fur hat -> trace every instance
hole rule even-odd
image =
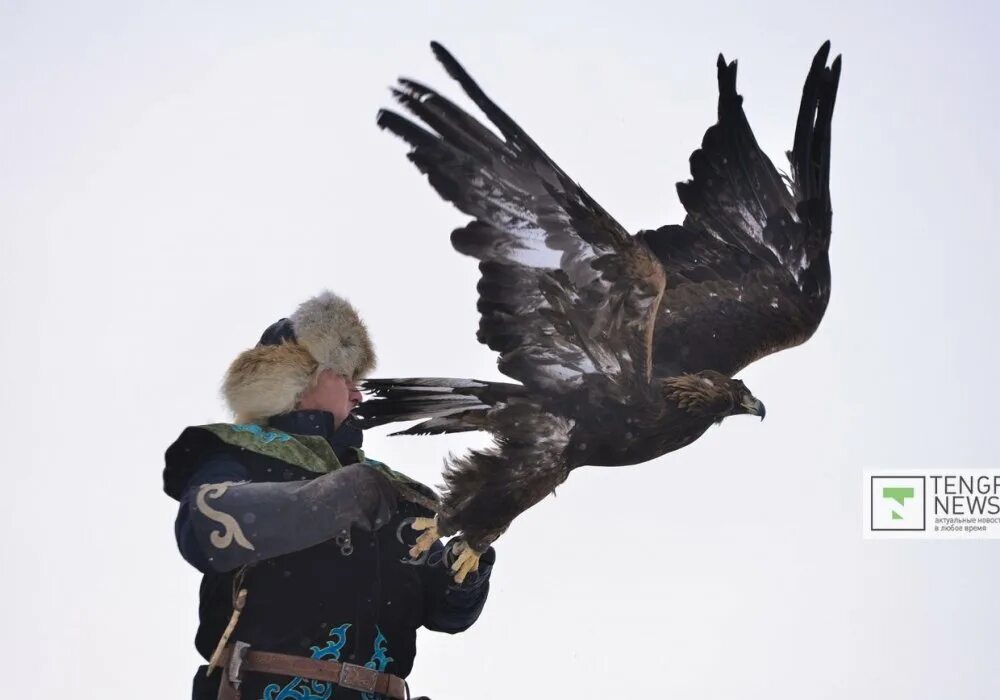
[[[266,330],[257,346],[241,353],[230,366],[225,377],[222,392],[229,407],[240,422],[255,422],[293,409],[300,396],[310,385],[317,372],[325,368],[357,380],[375,367],[375,353],[365,325],[349,302],[328,290],[301,304],[291,317],[278,321]]]

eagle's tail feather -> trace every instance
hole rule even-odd
[[[475,409],[450,416],[432,418],[421,422],[416,425],[406,429],[390,433],[390,436],[405,435],[431,435],[464,432],[486,428],[482,420],[485,409]]]
[[[436,378],[401,378],[397,379],[369,379],[364,382],[363,389],[376,397],[359,405],[354,414],[364,429],[395,422],[422,420],[419,424],[393,434],[435,434],[487,429],[486,412],[522,390],[520,385],[481,381],[472,379]]]

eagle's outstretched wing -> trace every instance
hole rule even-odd
[[[401,79],[393,96],[436,134],[389,110],[380,111],[377,123],[410,143],[409,159],[423,172],[440,195],[476,220],[452,233],[452,244],[460,252],[480,259],[479,308],[481,315],[478,339],[500,354],[499,370],[531,388],[562,392],[598,379],[603,386],[634,387],[636,376],[650,377],[652,334],[664,283],[663,267],[644,243],[632,237],[572,180],[480,88],[444,48],[434,42],[432,49],[445,68],[501,133],[502,139],[443,96],[413,80]]]
[[[792,150],[787,154],[791,162],[790,189],[757,143],[742,108],[742,97],[736,93],[736,62],[727,64],[721,54],[718,61],[719,100],[718,123],[706,131],[701,148],[690,156],[692,179],[676,186],[688,214],[682,226],[670,226],[638,234],[662,261],[669,281],[655,329],[654,373],[665,377],[709,368],[731,375],[760,357],[804,342],[815,331],[825,311],[830,291],[829,247],[832,217],[829,186],[831,120],[841,67],[839,55],[828,68],[829,41],[816,54],[805,83]]]
[[[745,118],[735,86],[736,66],[719,59],[719,119],[691,159],[693,179],[677,188],[688,215],[683,224],[631,236],[578,186],[484,93],[442,46],[432,44],[436,56],[498,130],[500,137],[436,92],[414,81],[402,79],[393,94],[425,127],[388,110],[379,113],[378,124],[411,144],[410,157],[441,196],[475,219],[452,234],[453,247],[480,260],[479,340],[500,353],[500,370],[525,384],[516,401],[485,401],[486,394],[501,394],[508,389],[468,380],[386,380],[373,389],[384,397],[400,399],[386,411],[367,411],[378,420],[428,417],[418,428],[432,433],[487,427],[498,439],[497,446],[451,461],[439,522],[425,524],[416,552],[440,535],[460,528],[472,552],[457,575],[522,511],[542,498],[567,476],[576,418],[560,408],[551,412],[545,396],[595,386],[594,396],[641,409],[653,392],[631,392],[647,379],[709,369],[730,375],[759,357],[805,340],[817,327],[828,301],[830,220],[829,177],[830,122],[840,68],[839,58],[827,69],[828,44],[818,52],[806,83],[793,149],[791,190],[759,148]],[[440,392],[447,401],[431,400]]]

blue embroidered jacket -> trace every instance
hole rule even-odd
[[[397,498],[384,477],[373,478],[371,465],[357,463],[362,433],[348,424],[334,431],[332,414],[316,411],[298,411],[272,418],[264,428],[230,426],[244,440],[286,440],[300,436],[322,436],[345,467],[323,474],[223,439],[206,428],[187,428],[166,452],[165,491],[181,503],[176,523],[177,542],[184,558],[204,574],[200,594],[200,625],[194,644],[207,661],[231,615],[235,576],[246,567],[242,585],[248,589],[246,606],[231,640],[247,641],[255,649],[345,661],[406,677],[414,661],[416,632],[419,627],[450,633],[464,631],[477,619],[487,598],[493,551],[484,554],[478,575],[472,574],[462,586],[453,585],[441,543],[415,563],[407,553],[417,534],[408,526],[411,518],[430,514],[421,507]],[[328,684],[295,678],[248,674],[242,697],[255,700],[328,700],[332,698],[375,698]],[[220,671],[206,679],[204,666],[195,674],[194,700],[215,700]]]

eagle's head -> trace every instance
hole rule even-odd
[[[712,370],[705,370],[697,373],[685,374],[663,380],[664,396],[683,410],[700,417],[709,418],[719,423],[727,416],[745,414],[759,416],[762,421],[766,413],[764,404],[754,396],[742,381]]]
[[[735,407],[729,415],[749,414],[750,415],[759,416],[762,421],[766,414],[765,404],[755,397],[741,380],[735,379],[729,379],[730,389],[734,398]]]

